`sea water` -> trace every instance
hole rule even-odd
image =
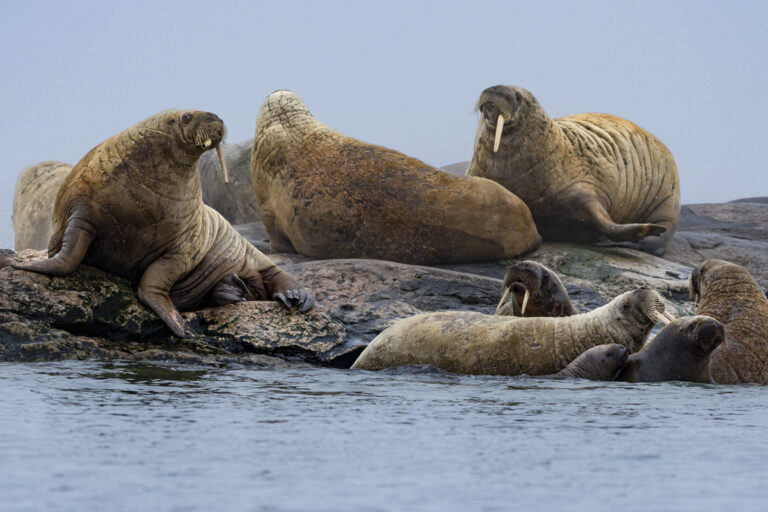
[[[463,376],[418,367],[376,372],[315,368],[218,368],[98,362],[0,363],[0,511],[205,511],[566,510],[570,512],[603,510],[696,511],[715,510],[768,511],[768,388],[754,385],[721,386],[681,383],[635,384],[546,379]]]

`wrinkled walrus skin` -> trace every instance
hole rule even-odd
[[[413,264],[433,264],[499,260],[535,250],[541,243],[528,208],[520,199],[490,180],[454,176],[393,150],[365,143],[345,136],[318,121],[298,96],[288,91],[278,91],[268,96],[259,112],[251,161],[253,184],[261,215],[274,250],[296,252],[315,258],[374,258]]]
[[[653,290],[639,289],[620,295],[607,304],[590,312],[566,317],[517,318],[471,312],[444,312],[424,314],[398,321],[378,335],[359,356],[351,368],[370,370],[418,364],[430,364],[447,371],[466,374],[513,375],[527,374],[534,376],[550,375],[560,371],[584,352],[594,346],[610,343],[620,344],[631,351],[638,350],[665,309],[659,297]]]
[[[195,164],[204,151],[216,147],[224,136],[224,124],[215,114],[196,111],[169,110],[155,115],[103,142],[89,152],[70,172],[59,189],[54,208],[53,231],[49,245],[49,259],[12,264],[17,268],[58,276],[69,275],[82,262],[125,277],[138,284],[138,298],[153,310],[177,336],[184,337],[184,322],[178,310],[192,309],[202,304],[213,289],[214,303],[231,302],[248,299],[279,299],[304,311],[312,306],[313,301],[295,280],[242,238],[220,214],[203,204],[200,181]]]
[[[675,232],[680,210],[680,188],[677,167],[669,150],[653,135],[627,120],[606,114],[583,114],[551,119],[530,92],[519,87],[498,85],[487,89],[481,94],[478,105],[481,117],[472,160],[467,171],[467,175],[485,177],[500,183],[523,200],[529,206],[544,241],[591,243],[603,238],[658,255],[663,255]],[[500,118],[503,124],[497,151],[493,151]]]
[[[711,371],[714,381],[721,384],[758,383],[768,385],[768,298],[747,270],[738,265],[722,260],[706,260],[695,269],[690,278],[690,288],[692,296],[700,296],[700,302],[696,311],[696,315],[708,315],[723,324],[725,331],[725,342],[714,350],[711,357]]]
[[[55,161],[46,161],[25,168],[21,172],[16,182],[13,203],[13,222],[15,237],[14,249],[18,252],[24,249],[31,249],[40,250],[47,249],[52,229],[51,221],[55,199],[60,186],[72,168],[71,165]]]

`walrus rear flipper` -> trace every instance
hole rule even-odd
[[[84,258],[89,247],[95,237],[95,232],[93,232],[81,221],[73,219],[74,215],[68,220],[63,237],[61,248],[53,257],[47,259],[22,263],[11,263],[16,268],[61,277],[70,275],[77,268]]]
[[[596,201],[591,201],[585,204],[585,212],[589,218],[588,221],[593,224],[596,230],[612,241],[619,242],[636,242],[648,236],[658,236],[667,231],[666,227],[657,224],[643,223],[619,224],[615,223],[602,204]]]
[[[153,310],[175,335],[181,338],[185,338],[185,323],[179,312],[174,305],[169,294],[173,285],[184,271],[184,266],[174,259],[174,254],[164,256],[149,265],[142,276],[138,288],[138,299]]]

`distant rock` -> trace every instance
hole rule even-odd
[[[466,176],[466,171],[468,167],[470,162],[462,162],[451,164],[441,167],[441,169],[449,173],[460,176]]]

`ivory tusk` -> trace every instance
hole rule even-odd
[[[673,314],[665,310],[662,314],[668,319],[673,322],[676,318]]]
[[[230,183],[229,179],[226,164],[221,147],[221,143],[216,146],[216,149],[220,164],[225,183]]]
[[[530,293],[528,289],[526,289],[525,292],[521,309],[521,316],[524,316],[525,310],[529,299]]]
[[[660,322],[664,324],[664,325],[668,325],[670,324],[670,320],[660,313],[656,311],[654,311],[652,316],[651,319],[658,323]]]
[[[494,153],[498,151],[499,146],[503,128],[504,118],[502,114],[499,114],[497,121],[495,136],[494,143]]]
[[[498,304],[496,309],[495,314],[498,314],[503,304],[510,292],[510,287],[506,288]]]

